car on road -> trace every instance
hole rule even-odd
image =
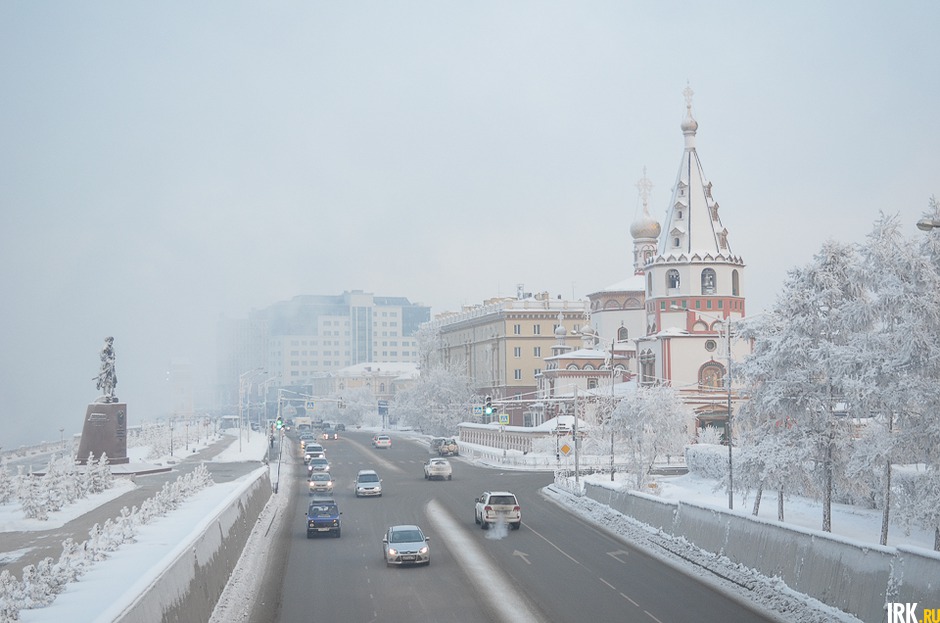
[[[438,479],[445,480],[443,479],[452,480],[452,467],[450,463],[446,458],[435,457],[427,460],[424,466],[424,477],[428,480]]]
[[[337,423],[333,429],[339,432],[344,432],[346,429],[345,424],[341,423]]]
[[[331,472],[331,467],[329,461],[324,457],[317,457],[310,460],[308,464],[308,472]]]
[[[410,564],[416,564],[430,565],[429,539],[417,525],[396,525],[389,527],[382,541],[382,550],[387,566]]]
[[[456,456],[459,452],[457,441],[452,438],[444,438],[438,448],[438,454],[441,456]]]
[[[429,452],[432,454],[438,455],[441,446],[445,439],[446,438],[440,437],[434,437],[429,442]]]
[[[514,529],[520,529],[522,521],[521,507],[516,496],[512,493],[507,491],[485,491],[476,500],[474,514],[475,523],[480,525],[482,529],[486,529],[498,522],[508,523]]]
[[[376,435],[373,439],[372,443],[375,448],[383,448],[387,449],[391,447],[391,438],[387,435]]]
[[[332,493],[334,486],[334,480],[329,472],[314,471],[310,474],[308,484],[308,490],[310,494],[317,493]]]
[[[318,534],[328,533],[337,538],[341,537],[341,527],[340,512],[336,503],[332,500],[326,501],[312,501],[309,505],[306,514],[307,525],[306,530],[306,535],[308,539]]]
[[[321,445],[314,443],[308,443],[304,450],[304,462],[309,463],[314,458],[325,458],[325,451]]]
[[[356,497],[365,496],[382,496],[382,481],[376,471],[365,469],[358,472],[355,483],[355,491]]]
[[[329,428],[324,428],[321,434],[321,439],[326,440],[334,440],[338,439],[338,434],[335,429]]]
[[[299,437],[300,444],[301,450],[305,450],[307,444],[315,440],[314,434],[307,432],[309,433],[301,433]]]

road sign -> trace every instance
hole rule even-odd
[[[509,423],[509,414],[501,413],[500,413],[498,417],[499,417],[499,424],[504,425],[508,425]]]
[[[472,406],[472,414],[476,416],[482,416],[483,414],[483,406],[481,405],[476,405]]]
[[[567,456],[571,451],[571,447],[567,444],[563,444],[560,449],[561,453],[562,453]]]

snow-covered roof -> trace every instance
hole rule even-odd
[[[644,275],[633,275],[623,280],[608,286],[598,291],[598,293],[603,292],[633,292],[637,291],[644,292],[646,287]]]
[[[549,361],[563,359],[580,359],[584,360],[591,359],[604,359],[608,357],[608,352],[606,351],[594,349],[577,349],[579,350],[569,351],[562,354],[544,358],[545,361]]]
[[[395,376],[399,378],[406,378],[413,379],[418,378],[419,374],[418,364],[410,362],[383,362],[379,363],[371,362],[366,362],[343,368],[335,372],[333,376],[340,377],[358,377],[367,376],[371,374],[386,376]]]

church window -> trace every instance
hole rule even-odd
[[[677,218],[678,220],[682,220],[683,218],[683,211],[681,210],[679,210],[677,214]]]
[[[666,276],[667,282],[667,287],[671,289],[675,289],[680,287],[680,276],[678,270],[672,269],[667,272]]]
[[[703,295],[713,295],[716,291],[716,274],[714,270],[710,268],[705,268],[701,274],[701,287]]]
[[[675,248],[679,248],[681,244],[681,241],[679,237],[675,237],[673,241],[673,245]]]
[[[725,367],[716,362],[708,362],[699,369],[699,384],[701,387],[714,388],[720,388],[724,387]]]
[[[598,385],[598,382],[596,378],[591,378],[589,379],[588,380],[588,389],[596,389]]]
[[[628,329],[625,327],[619,327],[617,334],[617,341],[627,341],[629,338],[628,333]]]
[[[732,296],[739,296],[739,275],[737,270],[732,271]]]
[[[568,370],[577,370],[579,369],[577,365],[572,363],[573,364],[568,364],[566,368]]]
[[[647,284],[647,296],[652,296],[652,274],[647,274],[647,280],[646,278]]]

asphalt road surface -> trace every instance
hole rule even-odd
[[[272,540],[263,590],[251,614],[251,621],[340,621],[347,623],[418,621],[519,623],[529,621],[568,623],[622,621],[671,623],[676,621],[725,622],[775,621],[711,586],[631,547],[628,543],[574,516],[538,492],[552,481],[552,475],[480,468],[453,457],[454,475],[452,481],[425,481],[422,466],[429,456],[426,445],[394,434],[391,449],[373,449],[369,433],[349,432],[338,440],[323,441],[337,485],[334,496],[342,512],[342,538],[306,537],[305,512],[308,499],[304,469],[297,469],[291,482],[282,482],[282,492],[292,495],[284,530]],[[431,565],[424,567],[386,567],[380,541],[389,524],[418,523],[430,537]],[[481,530],[474,522],[474,499],[485,490],[514,491],[522,504],[523,524],[520,530],[500,529]],[[355,498],[353,482],[358,469],[374,468],[383,479],[383,496],[374,498]],[[298,442],[289,439],[291,459],[301,464]]]

